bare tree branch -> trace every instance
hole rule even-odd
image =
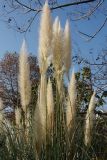
[[[3,14],[1,15],[3,15],[5,19],[4,23],[6,21],[8,25],[9,26],[14,29],[15,25],[16,27],[16,31],[23,33],[28,31],[32,24],[35,19],[35,18],[42,10],[43,2],[45,2],[41,0],[37,0],[35,5],[34,1],[30,1],[12,0],[8,0],[4,3],[3,1],[3,4],[7,5],[7,11],[2,11],[6,13],[5,15]],[[77,7],[76,13],[72,14],[72,11],[70,11],[73,16],[73,21],[79,20],[87,18],[89,18],[101,7],[102,3],[104,8],[104,0],[74,0],[69,3],[65,2],[64,4],[59,1],[59,3],[55,0],[54,3],[51,4],[51,1],[49,1],[50,8],[53,12],[53,10],[62,9],[72,6],[80,6],[83,4],[85,4],[87,4],[87,7],[85,11],[84,6],[84,5],[83,6],[83,11],[82,13],[81,8]],[[86,41],[89,41],[95,37],[102,29],[105,25],[107,20],[107,17],[104,22],[96,31],[96,32],[91,35],[90,35],[86,33],[80,32],[82,31],[77,31],[82,37],[86,39]],[[22,23],[19,27],[18,24],[17,15],[11,16],[11,13],[15,12],[15,10],[20,13],[25,15],[26,14],[30,14],[26,16],[26,24],[24,24],[24,21],[20,23]],[[32,14],[31,20],[27,17],[30,15]],[[13,20],[9,21],[7,20],[10,20],[10,17],[14,17]],[[80,17],[75,17],[77,15]],[[77,12],[78,10],[79,8],[79,12],[78,12]],[[79,13],[79,15],[77,14]],[[25,16],[24,17],[25,19]]]
[[[79,1],[66,4],[60,5],[59,5],[56,7],[52,7],[51,10],[58,9],[59,8],[63,8],[76,5],[84,4],[92,2],[95,2],[97,0],[86,0],[82,1]]]
[[[94,37],[95,39],[95,37],[102,29],[105,25],[107,21],[107,17],[106,17],[103,23],[99,28],[100,29],[96,30],[96,32],[92,35],[87,34],[80,31],[77,32],[82,35],[82,37],[86,39],[86,41],[89,41],[93,39]],[[87,39],[87,37],[88,37],[88,38]]]
[[[40,11],[38,11],[34,16],[30,22],[28,26],[25,31],[22,32],[27,32],[30,27],[38,14],[39,14]]]
[[[92,14],[93,16],[93,14],[104,2],[104,0],[99,0],[99,1],[94,8],[93,8],[87,12],[83,14],[85,15],[81,16],[77,17],[79,18],[72,19],[70,20],[75,21],[83,19],[90,17]]]
[[[95,0],[86,0],[80,1],[82,0],[74,2],[73,2],[65,4],[59,5],[55,7],[51,7],[51,10],[60,9],[58,8],[63,8],[71,6],[83,4],[97,1]],[[40,11],[43,9],[35,9],[30,7],[25,4],[20,2],[19,0],[15,0],[17,3],[26,8],[30,10],[31,11]]]

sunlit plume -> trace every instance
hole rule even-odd
[[[21,49],[19,59],[19,90],[21,98],[21,102],[24,112],[26,112],[27,108],[25,108],[29,105],[31,97],[31,90],[30,75],[30,69],[28,61],[28,55],[26,46],[25,41],[24,39]]]

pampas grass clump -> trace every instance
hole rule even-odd
[[[19,90],[21,102],[21,106],[16,107],[15,112],[15,123],[9,123],[4,122],[5,130],[3,142],[4,150],[6,152],[0,152],[0,159],[5,160],[11,160],[15,159],[19,160],[23,159],[24,160],[63,160],[78,160],[90,160],[94,156],[89,157],[87,152],[84,152],[86,148],[91,146],[92,130],[94,125],[93,123],[95,115],[94,116],[95,102],[95,92],[92,96],[90,101],[88,110],[86,116],[85,123],[85,127],[79,127],[76,122],[78,122],[77,111],[77,87],[76,76],[73,70],[70,81],[67,88],[65,88],[64,80],[64,76],[67,72],[67,76],[69,77],[69,71],[72,63],[71,58],[71,45],[70,26],[67,20],[64,31],[62,28],[58,16],[52,25],[51,14],[47,1],[43,7],[40,24],[39,41],[39,61],[41,77],[40,78],[40,83],[38,89],[38,99],[35,106],[31,102],[31,93],[30,70],[26,45],[24,40],[21,48],[19,58],[19,76],[18,74],[19,82]],[[51,79],[47,73],[49,65],[48,61],[51,56],[51,62],[54,68],[54,78]],[[2,100],[0,100],[0,122],[3,120],[1,112],[3,106],[2,104]],[[79,137],[84,133],[83,137]],[[53,85],[53,79],[55,80]],[[29,110],[32,109],[32,112]]]

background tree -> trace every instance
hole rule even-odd
[[[18,66],[19,62],[18,59],[19,55],[16,53],[6,53],[4,57],[0,61],[0,93],[2,100],[3,98],[4,106],[7,107],[11,107],[15,108],[16,106],[20,106],[20,99],[18,89]],[[33,97],[36,101],[37,94],[36,89],[38,86],[40,76],[39,72],[39,68],[37,60],[37,58],[31,55],[29,57],[30,69],[30,73],[32,89],[32,102],[34,103]]]
[[[89,103],[91,96],[95,89],[94,82],[93,84],[92,74],[93,74],[90,68],[88,67],[83,67],[80,71],[76,73],[77,85],[77,104],[79,113],[81,111],[83,112],[87,110],[88,108]],[[104,96],[105,91],[103,91],[97,92],[97,89],[96,91],[96,98],[97,100],[96,107],[100,107],[104,105],[106,103],[105,100],[105,94]]]
[[[73,58],[74,63],[77,64],[77,65],[79,72],[77,75],[77,78],[80,79],[81,75],[83,79],[91,86],[88,88],[92,88],[93,85],[93,87],[96,91],[98,95],[97,95],[99,99],[99,106],[103,106],[105,100],[106,103],[107,101],[107,50],[106,48],[99,51],[98,56],[94,56],[94,51],[91,49],[89,52],[90,58],[88,59],[87,57],[83,57],[82,54],[76,54]],[[89,77],[89,79],[87,82],[87,78]],[[85,78],[84,76],[85,73]],[[81,74],[82,72],[82,76]]]
[[[106,78],[107,74],[104,66],[103,66],[104,62],[103,61],[104,57],[102,58],[102,62],[99,55],[99,61],[100,59],[101,63],[104,68],[104,70],[98,70],[97,75],[97,77],[95,73],[95,68],[93,71],[93,67],[90,67],[89,62],[84,59],[81,57],[77,57],[75,56],[73,60],[74,62],[74,64],[76,60],[78,64],[79,63],[80,68],[81,68],[76,74],[77,83],[78,97],[77,105],[79,106],[78,111],[86,111],[92,94],[94,89],[97,89],[97,106],[103,106],[105,103],[105,98],[107,95],[106,91],[107,93],[106,87],[107,83]],[[4,57],[0,60],[0,94],[2,99],[3,99],[5,107],[9,107],[8,106],[15,108],[16,106],[20,106],[20,98],[18,90],[18,58],[20,56],[16,53],[9,53],[7,52]],[[31,98],[32,98],[31,102],[31,106],[34,106],[34,103],[36,106],[37,94],[37,89],[39,84],[40,76],[38,62],[36,57],[31,55],[29,56],[30,70],[30,77],[32,85],[32,94]],[[50,77],[53,83],[53,85],[54,91],[56,87],[56,83],[54,77],[54,69],[52,64],[51,64],[47,72],[47,77]],[[105,79],[105,86],[103,83]],[[64,83],[65,87],[65,92],[66,90],[66,86]],[[55,95],[55,91],[54,92],[54,97]],[[102,74],[102,76],[99,75]],[[100,78],[100,79],[98,78],[99,76]]]

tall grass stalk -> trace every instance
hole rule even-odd
[[[72,74],[69,86],[68,87],[68,98],[67,109],[66,113],[67,123],[68,129],[71,128],[75,128],[76,113],[76,104],[77,94],[76,83],[75,74],[73,70]]]
[[[30,74],[30,69],[28,59],[28,55],[26,46],[25,41],[24,39],[20,52],[19,61],[19,90],[21,98],[21,104],[23,108],[23,110],[26,114],[27,110],[26,106],[27,107],[29,105],[31,97],[31,89]]]
[[[95,107],[95,94],[97,93],[94,92],[90,100],[89,106],[87,111],[85,123],[85,144],[86,146],[90,146],[91,145],[92,133],[94,123],[95,117],[94,111]]]
[[[17,107],[15,110],[15,118],[16,124],[20,129],[21,125],[21,109]]]
[[[63,84],[62,80],[63,82],[64,67],[63,62],[64,56],[63,41],[63,33],[60,22],[58,17],[56,17],[56,18],[53,25],[53,39],[52,43],[53,59],[53,64],[55,68],[56,80],[59,93],[61,95],[62,90],[61,92],[62,88],[63,90],[62,86],[63,88]]]
[[[53,126],[53,122],[54,110],[54,105],[53,92],[52,84],[50,79],[48,80],[47,91],[47,124],[48,124],[47,126],[49,133],[50,131],[51,130]]]
[[[52,32],[52,22],[50,12],[50,10],[47,2],[45,2],[45,5],[44,5],[41,17],[40,25],[39,40],[39,55],[40,71],[41,73],[45,73],[47,69],[48,65],[47,64],[47,60],[49,56],[51,53],[51,48]]]
[[[47,100],[46,102],[47,98],[46,100],[47,96],[46,98],[47,88],[47,83],[46,76],[45,74],[41,74],[40,87],[38,96],[38,100],[37,105],[35,110],[34,119],[33,126],[34,130],[33,128],[34,132],[33,133],[35,138],[33,139],[35,139],[35,143],[38,154],[39,153],[43,145],[44,143],[45,145],[46,139],[46,126],[47,110]]]

